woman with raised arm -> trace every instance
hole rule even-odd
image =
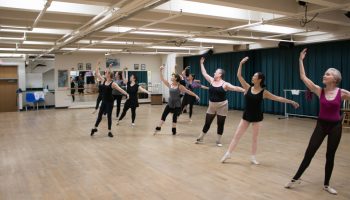
[[[243,64],[247,62],[249,58],[246,57],[241,60],[237,73],[238,80],[246,91],[244,95],[245,99],[245,106],[242,118],[237,128],[233,138],[231,142],[227,151],[221,160],[222,163],[231,157],[231,154],[234,150],[238,144],[240,139],[246,131],[250,124],[252,124],[253,133],[252,140],[251,163],[257,165],[260,163],[256,160],[257,144],[258,136],[261,124],[263,117],[262,105],[263,99],[268,99],[279,102],[292,104],[294,108],[298,108],[299,104],[291,100],[278,96],[276,96],[265,89],[264,81],[266,76],[260,72],[255,73],[252,78],[252,86],[245,81],[241,74]]]
[[[172,132],[173,135],[176,135],[176,128],[177,118],[179,114],[181,111],[181,99],[180,94],[181,92],[186,93],[194,97],[199,101],[199,97],[194,93],[179,83],[181,79],[180,75],[176,74],[172,74],[171,81],[171,83],[164,79],[163,74],[164,66],[160,66],[160,78],[164,85],[168,87],[169,89],[169,97],[167,105],[164,110],[162,115],[161,120],[155,130],[154,134],[161,130],[161,127],[165,121],[167,116],[169,113],[173,113],[173,117]]]
[[[307,77],[305,73],[303,61],[305,57],[307,49],[305,49],[300,53],[299,62],[300,78],[311,92],[315,93],[319,97],[320,107],[317,123],[313,133],[311,137],[302,162],[298,170],[292,180],[285,185],[286,188],[290,188],[300,183],[300,177],[309,165],[313,157],[327,135],[328,137],[327,144],[326,163],[325,167],[324,190],[332,194],[337,194],[337,191],[333,188],[329,186],[329,184],[334,164],[334,157],[340,141],[342,133],[342,125],[340,112],[342,100],[350,100],[350,92],[340,88],[338,86],[342,79],[341,74],[336,68],[328,68],[323,76],[323,83],[326,87],[322,88],[315,84]]]
[[[121,107],[121,103],[123,95],[122,93],[121,93],[117,90],[113,89],[112,94],[114,98],[114,99],[116,102],[116,108],[117,106],[116,113],[116,117],[118,118],[120,113]],[[115,74],[115,83],[118,84],[119,87],[123,88],[125,84],[124,84],[122,76],[123,71],[117,71]]]
[[[137,107],[139,107],[138,98],[138,92],[146,93],[150,95],[151,93],[140,86],[139,85],[137,81],[137,76],[134,74],[133,73],[130,77],[130,82],[127,77],[126,79],[124,76],[124,72],[123,70],[122,77],[122,78],[127,87],[127,90],[126,90],[129,95],[129,97],[124,104],[123,110],[122,113],[117,122],[117,125],[119,125],[119,122],[125,117],[126,113],[129,109],[130,108],[131,110],[132,124],[130,125],[135,126],[136,110]]]
[[[196,140],[195,144],[203,143],[204,137],[208,131],[216,115],[217,117],[217,137],[216,144],[218,147],[222,147],[221,138],[224,131],[224,127],[225,121],[228,111],[228,101],[226,95],[227,91],[233,91],[242,92],[246,91],[241,87],[235,86],[223,80],[225,73],[224,69],[217,69],[214,74],[214,77],[211,77],[206,71],[204,64],[205,59],[202,57],[200,60],[201,72],[205,79],[210,83],[209,90],[209,106],[207,110],[205,122],[202,132]]]
[[[97,119],[94,127],[91,131],[91,136],[92,136],[98,131],[97,128],[102,119],[102,115],[105,113],[107,114],[108,122],[108,136],[113,138],[113,134],[111,133],[112,117],[113,103],[114,101],[112,93],[112,90],[115,89],[117,90],[128,97],[129,97],[128,93],[127,93],[115,83],[113,81],[113,72],[109,69],[106,70],[105,74],[105,78],[103,78],[100,74],[99,70],[100,62],[99,62],[96,68],[96,76],[101,80],[102,84],[102,89],[101,87],[102,95],[102,103],[100,107]]]

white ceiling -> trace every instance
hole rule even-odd
[[[85,52],[134,53],[166,53],[171,52],[184,53],[197,53],[210,48],[238,49],[238,45],[245,48],[267,45],[275,45],[281,41],[291,42],[298,44],[348,39],[350,38],[350,19],[343,14],[350,10],[350,0],[306,0],[308,7],[308,21],[317,13],[318,14],[314,20],[302,27],[299,22],[305,17],[305,7],[298,5],[297,0],[154,0],[56,0],[52,1],[40,0],[0,0],[0,55],[32,54],[43,55],[47,54]]]

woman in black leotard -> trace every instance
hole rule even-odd
[[[245,107],[244,111],[243,116],[240,122],[233,138],[227,151],[221,160],[223,162],[230,158],[231,154],[237,146],[240,139],[248,128],[250,124],[252,124],[253,132],[253,138],[252,151],[251,162],[256,165],[260,163],[256,159],[257,143],[257,139],[259,132],[262,119],[263,121],[262,103],[265,98],[275,101],[292,104],[295,108],[299,107],[299,104],[291,100],[281,97],[274,95],[264,88],[264,84],[265,76],[260,72],[255,73],[252,79],[252,86],[245,81],[241,74],[242,67],[244,63],[248,60],[248,56],[241,60],[238,70],[237,76],[241,84],[246,91],[245,94]]]
[[[98,67],[100,64],[99,62],[96,69],[96,76],[101,80],[102,84],[102,102],[94,128],[91,131],[91,136],[92,136],[98,131],[97,128],[102,119],[102,115],[105,113],[107,114],[108,122],[108,136],[113,138],[113,134],[111,132],[112,116],[113,104],[114,100],[112,94],[112,89],[115,89],[119,91],[128,97],[130,96],[121,88],[115,83],[113,81],[113,74],[111,70],[110,69],[106,70],[106,78],[104,78],[100,75]]]
[[[146,93],[150,95],[151,93],[143,88],[137,83],[137,79],[136,75],[132,74],[130,77],[130,82],[126,77],[125,79],[123,74],[123,80],[124,82],[127,86],[127,90],[126,90],[129,95],[129,99],[127,99],[124,105],[123,110],[123,111],[117,122],[117,125],[119,125],[119,123],[125,116],[129,108],[131,109],[132,122],[132,126],[135,126],[136,110],[137,107],[139,107],[138,98],[138,92]]]

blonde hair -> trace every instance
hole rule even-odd
[[[335,81],[337,85],[341,82],[342,78],[340,71],[334,68],[330,68],[326,70],[328,71],[334,76],[335,80]]]

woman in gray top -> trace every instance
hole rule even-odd
[[[173,113],[173,115],[172,134],[175,135],[176,133],[176,128],[177,118],[179,114],[181,111],[181,98],[180,94],[181,92],[186,93],[192,96],[196,97],[197,101],[200,98],[194,93],[182,85],[180,83],[181,79],[180,75],[176,74],[173,74],[171,78],[171,83],[164,79],[163,74],[163,72],[164,66],[160,66],[160,78],[163,83],[169,88],[169,99],[167,105],[164,110],[159,125],[156,127],[154,135],[156,132],[161,130],[161,127],[166,119],[166,118],[169,113]]]
[[[117,90],[113,89],[112,94],[116,103],[116,107],[117,107],[116,112],[116,116],[118,119],[121,108],[121,103],[123,95],[122,93],[121,93]],[[115,82],[117,85],[125,90],[125,85],[123,81],[123,78],[122,73],[124,73],[124,71],[120,72],[116,72],[115,75]]]

